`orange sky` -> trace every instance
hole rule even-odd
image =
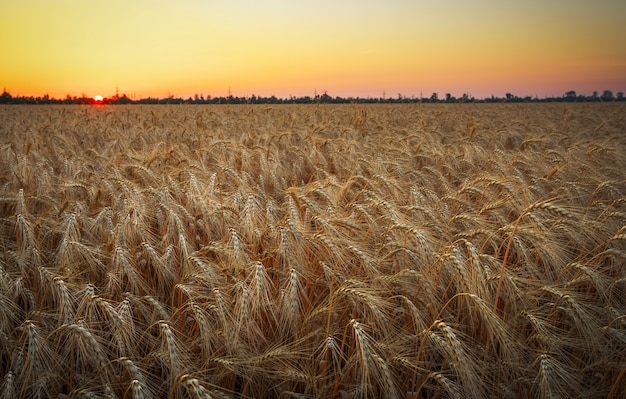
[[[571,89],[583,94],[606,90],[626,91],[626,44],[623,29],[626,24],[626,0],[527,0],[523,1],[467,0],[432,1],[418,0],[217,1],[207,0],[109,0],[100,2],[80,0],[0,0],[0,86],[14,95],[50,95],[61,99],[67,95],[112,95],[116,90],[138,98],[151,97],[206,95],[250,95],[303,96],[327,90],[330,95],[372,97],[405,95],[429,97],[432,92],[459,96],[467,92],[478,98],[510,92],[520,96],[559,96]]]

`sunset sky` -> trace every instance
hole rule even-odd
[[[279,97],[311,95],[325,91],[332,96],[393,97],[399,95],[428,97],[434,92],[459,96],[466,92],[478,98],[511,93],[521,96],[560,96],[572,89],[583,95],[602,90],[626,91],[626,0],[525,0],[521,1],[477,0],[426,1],[422,0],[328,0],[306,1],[118,0],[96,1],[74,0],[0,0],[0,86],[14,95],[89,96],[114,94],[116,89],[135,98],[202,95],[223,96],[275,95]]]

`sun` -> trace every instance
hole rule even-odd
[[[103,101],[103,97],[101,95],[98,95],[94,96],[94,101],[98,102],[102,102]]]

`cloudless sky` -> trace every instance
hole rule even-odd
[[[207,95],[264,96],[300,96],[327,91],[329,95],[372,97],[406,95],[428,97],[434,92],[459,96],[466,92],[478,98],[511,93],[521,96],[560,96],[572,89],[583,95],[602,90],[626,91],[626,0],[459,0],[437,1],[415,0],[265,0],[117,0],[97,1],[75,0],[0,0],[0,86],[15,95],[50,95],[61,99],[67,95],[113,95],[116,90],[138,98],[151,97]]]

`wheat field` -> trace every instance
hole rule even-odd
[[[617,103],[579,104],[467,104],[216,106],[2,106],[0,115],[0,398],[567,398],[626,398],[626,105]]]

